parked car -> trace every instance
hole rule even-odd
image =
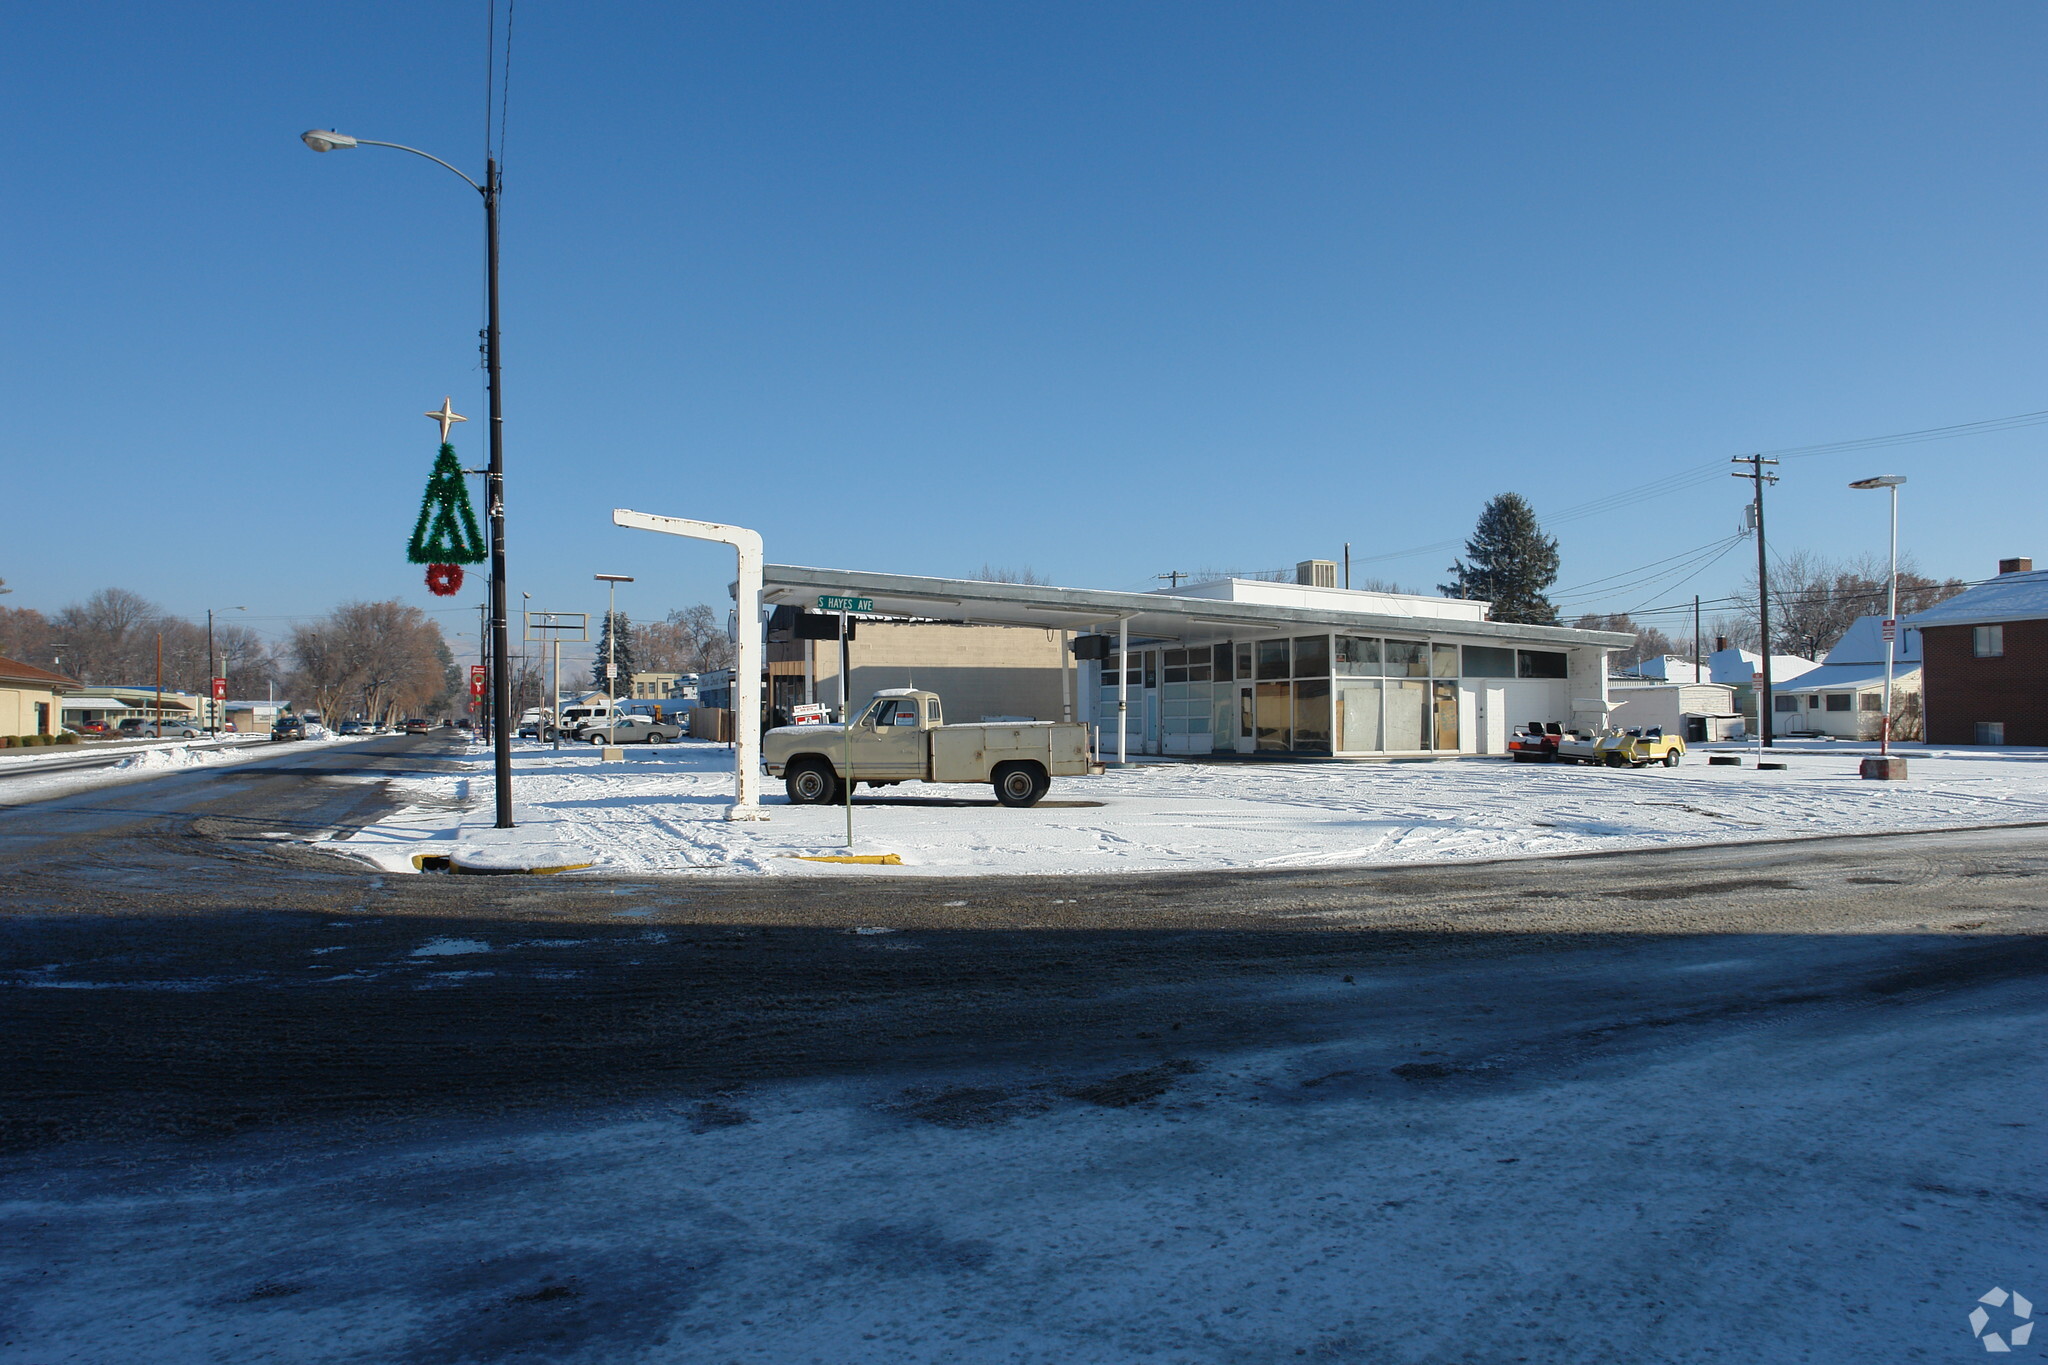
[[[271,730],[271,740],[278,741],[302,740],[308,738],[306,724],[301,717],[290,714],[282,714],[274,720]]]
[[[127,737],[137,738],[154,737],[174,737],[193,738],[204,737],[207,733],[205,726],[195,721],[185,721],[166,719],[160,723],[153,720],[141,720],[123,721],[122,734]]]
[[[565,736],[580,739],[589,727],[609,724],[622,713],[608,705],[576,705],[564,708],[561,715],[560,729]]]
[[[114,733],[114,729],[102,721],[81,721],[75,723],[73,727],[77,732],[84,736],[104,736]]]
[[[673,722],[658,720],[650,716],[623,715],[608,725],[588,726],[581,732],[582,738],[593,744],[664,743],[681,738],[684,729]]]
[[[366,725],[359,721],[343,721],[338,728],[338,734],[342,736],[360,735],[368,732]]]
[[[409,718],[403,721],[401,728],[404,734],[427,734],[431,728],[428,721],[423,718]]]

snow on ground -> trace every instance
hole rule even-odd
[[[66,761],[105,756],[108,751],[88,746],[53,746],[0,765],[0,806],[44,800],[175,772],[240,765],[262,759],[285,757],[308,748],[362,741],[356,736],[273,744],[265,734],[210,740],[179,740],[122,748],[119,760],[99,767],[71,768]],[[37,771],[47,763],[52,771]]]
[[[861,876],[1102,873],[1418,863],[2048,820],[2048,750],[1905,748],[1912,778],[1888,784],[1858,777],[1862,745],[1780,745],[1785,771],[1720,766],[1696,750],[1679,769],[1615,770],[1473,759],[1441,762],[1147,763],[1088,777],[1057,779],[1045,801],[1029,811],[1000,807],[986,787],[912,783],[856,796],[852,850],[848,850],[844,807],[791,807],[770,782],[766,823],[726,822],[732,792],[731,751],[726,746],[687,742],[628,750],[623,761],[605,762],[593,747],[522,744],[514,752],[517,835],[491,830],[490,753],[479,748],[462,760],[468,773],[394,779],[406,809],[334,846],[394,871],[410,871],[413,856],[530,842],[559,864],[562,848],[586,851],[597,872]],[[900,856],[902,866],[853,865],[802,860],[850,852]]]

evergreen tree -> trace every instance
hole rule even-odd
[[[637,671],[634,663],[632,627],[627,615],[623,612],[607,615],[592,663],[592,685],[606,691],[608,695],[630,695],[632,675]],[[605,675],[615,628],[616,632],[616,664],[618,672],[617,692],[613,691]]]
[[[1510,491],[1490,500],[1465,548],[1466,557],[1449,567],[1455,581],[1438,587],[1447,596],[1491,601],[1490,619],[1501,623],[1557,624],[1557,611],[1543,594],[1556,581],[1559,564],[1556,541],[1544,535],[1530,506],[1521,496]]]

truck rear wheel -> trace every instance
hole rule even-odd
[[[837,775],[828,763],[820,758],[799,759],[788,767],[785,778],[785,789],[791,804],[833,804],[838,801],[841,785]]]
[[[992,781],[997,799],[1002,805],[1018,808],[1026,808],[1035,805],[1049,788],[1050,780],[1043,767],[1034,762],[1020,761],[1004,763],[997,766],[992,774]]]

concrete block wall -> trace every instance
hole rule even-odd
[[[985,715],[1027,716],[1044,721],[1062,720],[1062,668],[1066,661],[1060,631],[1031,627],[861,622],[851,643],[852,699],[857,707],[880,689],[914,686],[940,694],[948,721],[973,722]],[[817,696],[822,703],[839,705],[838,644],[832,640],[815,642]]]

